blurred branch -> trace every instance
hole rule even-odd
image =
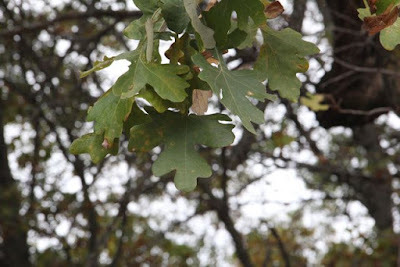
[[[388,69],[381,68],[365,67],[355,65],[347,62],[337,57],[334,57],[334,61],[340,65],[346,68],[357,72],[372,73],[381,73],[387,75],[397,76],[400,77],[400,73],[399,71],[395,71]]]
[[[296,0],[294,1],[293,2],[293,11],[290,17],[289,23],[289,27],[290,27],[299,32],[301,32],[304,18],[306,9],[306,5],[308,0]]]
[[[130,197],[132,192],[132,182],[130,178],[125,185],[126,191],[119,204],[119,208],[118,213],[105,229],[103,234],[97,240],[95,248],[88,256],[85,266],[93,266],[92,264],[97,261],[97,257],[101,250],[105,248],[108,241],[111,235],[115,232],[119,225],[118,221],[121,221],[120,226],[123,233],[126,222],[127,218],[127,207],[130,201]],[[118,262],[118,256],[119,252],[114,256],[113,261]],[[120,239],[119,246],[123,246],[122,245],[123,234],[122,233]]]
[[[290,119],[295,123],[296,127],[301,135],[302,136],[306,139],[310,147],[313,152],[318,158],[322,158],[324,156],[323,155],[322,151],[318,148],[317,144],[311,137],[311,132],[306,130],[300,122],[297,115],[294,111],[290,103],[286,100],[282,100],[282,101],[285,105],[287,110],[286,116]]]
[[[289,255],[285,247],[284,243],[281,238],[277,230],[273,227],[269,227],[270,230],[275,239],[277,240],[279,249],[280,251],[286,267],[290,267],[291,266],[290,259]],[[267,260],[267,257],[266,258]]]
[[[222,199],[215,197],[210,188],[208,181],[199,180],[199,185],[204,191],[210,199],[208,202],[209,207],[216,212],[219,219],[221,221],[224,223],[226,229],[231,236],[233,240],[236,250],[237,256],[240,261],[244,267],[253,267],[253,263],[251,261],[250,256],[241,235],[235,226],[232,218],[229,213],[228,203],[224,202]]]
[[[278,243],[279,251],[281,252],[282,258],[285,263],[285,265],[286,267],[290,267],[291,265],[290,261],[290,257],[286,249],[285,245],[282,240],[277,230],[273,227],[267,226]],[[266,253],[265,259],[263,265],[264,267],[267,266],[270,256],[270,250],[267,250],[267,255]],[[267,224],[268,225],[268,222],[264,222]]]
[[[110,17],[115,18],[120,20],[125,19],[137,19],[143,14],[139,11],[124,11],[102,10],[92,10],[94,11],[82,13],[73,12],[61,15],[52,20],[47,21],[28,25],[18,26],[14,28],[0,31],[0,37],[11,37],[15,35],[36,32],[50,27],[62,22],[74,20],[86,20],[90,18],[97,18]]]

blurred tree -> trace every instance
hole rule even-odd
[[[141,17],[141,13],[130,8],[131,1],[119,0],[107,1],[93,0],[65,1],[27,0],[2,0],[0,7],[0,266],[198,266],[202,261],[205,265],[216,266],[222,262],[217,248],[208,246],[210,236],[193,234],[188,222],[201,218],[201,223],[216,228],[223,226],[230,235],[235,252],[222,260],[248,266],[305,266],[311,251],[316,251],[312,239],[316,231],[298,224],[302,217],[292,216],[290,224],[280,227],[269,227],[275,223],[261,221],[249,232],[238,225],[242,210],[237,202],[252,186],[265,182],[265,176],[278,169],[296,168],[309,188],[321,193],[322,197],[302,203],[300,213],[308,207],[325,211],[332,217],[345,214],[347,205],[358,201],[365,206],[376,225],[373,236],[357,236],[360,246],[350,243],[330,244],[326,256],[311,256],[327,266],[395,266],[398,261],[398,236],[394,231],[398,214],[400,151],[398,127],[391,122],[398,119],[400,101],[398,63],[398,49],[390,53],[382,49],[376,36],[368,36],[355,10],[363,5],[361,0],[293,0],[293,14],[274,23],[275,28],[290,26],[301,32],[304,18],[324,25],[323,30],[311,36],[316,43],[325,47],[324,52],[312,59],[311,71],[304,76],[303,97],[308,91],[322,93],[331,109],[316,113],[319,125],[306,123],[304,107],[282,100],[282,105],[268,104],[260,107],[268,111],[284,108],[284,123],[270,119],[257,129],[258,136],[244,130],[235,146],[217,150],[204,149],[203,153],[212,164],[214,172],[212,179],[200,182],[199,188],[188,195],[171,190],[172,176],[157,178],[152,176],[150,163],[157,157],[159,150],[143,155],[130,153],[122,147],[123,153],[94,166],[86,156],[75,157],[68,152],[69,145],[88,128],[85,122],[86,110],[106,88],[107,78],[101,73],[79,80],[79,70],[88,69],[104,54],[130,49],[134,45],[124,38],[122,31],[131,20]],[[239,50],[226,61],[238,63],[237,69],[253,64],[257,50],[257,45],[250,49]],[[152,207],[159,201],[184,206],[187,216],[181,216],[174,209],[167,219],[152,211]],[[78,178],[79,189],[72,191],[64,184]],[[257,176],[252,168],[256,165],[262,166],[263,173]],[[343,125],[339,134],[330,127]],[[304,152],[310,159],[305,161],[298,156]],[[39,249],[39,242],[47,243],[46,249]],[[326,145],[319,140],[328,139]],[[268,229],[261,230],[264,223]]]

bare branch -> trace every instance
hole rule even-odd
[[[89,18],[94,18],[111,17],[116,18],[121,20],[129,18],[132,19],[137,19],[143,14],[139,11],[124,11],[102,10],[95,10],[91,12],[80,13],[76,12],[72,12],[58,16],[57,18],[45,22],[37,23],[26,25],[21,26],[10,29],[0,31],[0,37],[11,37],[19,34],[36,32],[53,26],[59,23],[67,21],[76,20],[86,20]]]

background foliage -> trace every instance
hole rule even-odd
[[[389,53],[382,47],[378,35],[370,35],[358,16],[357,8],[365,8],[363,1],[347,1],[301,0],[282,2],[287,11],[280,17],[269,21],[271,29],[280,30],[288,26],[304,34],[306,38],[319,46],[321,53],[310,57],[310,70],[299,78],[303,81],[300,93],[303,105],[291,103],[282,98],[277,102],[256,103],[259,109],[265,111],[265,123],[254,127],[255,135],[237,126],[235,145],[218,149],[200,148],[199,153],[212,167],[211,179],[199,179],[197,189],[189,194],[175,190],[172,173],[159,178],[152,175],[151,162],[161,158],[160,149],[156,148],[147,153],[131,153],[125,145],[121,147],[118,155],[99,160],[111,150],[102,146],[92,156],[93,164],[88,155],[74,156],[68,151],[72,141],[88,131],[93,125],[86,123],[87,110],[112,84],[103,70],[81,79],[79,71],[92,68],[103,69],[115,59],[106,58],[103,63],[95,62],[109,56],[132,50],[138,42],[125,38],[124,31],[133,39],[141,39],[145,30],[137,26],[155,10],[142,8],[144,15],[134,8],[131,1],[0,1],[0,122],[0,266],[201,266],[303,266],[309,264],[332,266],[395,266],[398,260],[398,251],[399,125],[400,99],[397,49]],[[271,176],[278,174],[280,180],[290,181],[290,171],[295,171],[308,189],[306,196],[295,203],[271,203],[268,190]],[[232,50],[225,57],[227,71],[244,71],[254,65],[262,69],[256,59],[259,53],[261,59],[268,48],[256,43],[250,47]],[[179,33],[190,20],[196,30],[196,16],[191,14],[166,22]],[[159,99],[150,87],[140,93],[161,109],[171,105]],[[269,73],[268,89],[279,90],[279,74]],[[113,116],[94,105],[88,116]],[[110,144],[125,129],[117,124],[117,132],[108,132]],[[89,134],[83,142],[102,144],[105,140]],[[211,111],[228,113],[212,97]],[[230,46],[221,34],[215,41],[220,47]],[[217,30],[226,34],[232,25],[221,24]],[[339,239],[335,222],[344,224]],[[238,28],[244,27],[240,11],[238,15]],[[124,113],[131,102],[127,101],[118,112]],[[151,123],[135,129],[144,130],[154,127]],[[173,72],[181,76],[186,70],[174,68]],[[206,21],[212,25],[214,16],[211,11]],[[140,134],[135,136],[137,144],[143,144]],[[199,6],[205,11],[209,3],[205,1]],[[95,131],[103,131],[100,124],[96,121]],[[137,57],[134,53],[126,53],[125,58]],[[212,45],[212,41],[203,39],[205,46]],[[147,2],[135,1],[139,8]],[[384,12],[378,3],[377,14]],[[282,71],[289,72],[290,68],[281,67]],[[274,204],[279,212],[273,215]],[[368,6],[377,1],[367,1]]]

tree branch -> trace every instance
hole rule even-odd
[[[80,13],[76,12],[72,12],[61,15],[52,20],[47,21],[39,23],[35,23],[28,25],[19,26],[14,28],[0,31],[0,37],[6,38],[7,37],[9,38],[15,35],[36,32],[50,27],[62,22],[74,20],[86,20],[90,18],[112,17],[120,19],[128,19],[126,18],[135,19],[140,18],[142,14],[140,11],[124,11],[102,10],[95,10],[91,12]]]
[[[240,261],[244,267],[253,267],[253,263],[251,261],[250,256],[241,235],[237,229],[235,228],[234,223],[229,213],[228,204],[221,199],[217,198],[212,192],[207,181],[199,180],[199,185],[206,193],[209,196],[210,200],[208,204],[212,210],[216,211],[219,220],[223,222],[227,231],[228,231],[232,238],[236,249],[237,256]]]

